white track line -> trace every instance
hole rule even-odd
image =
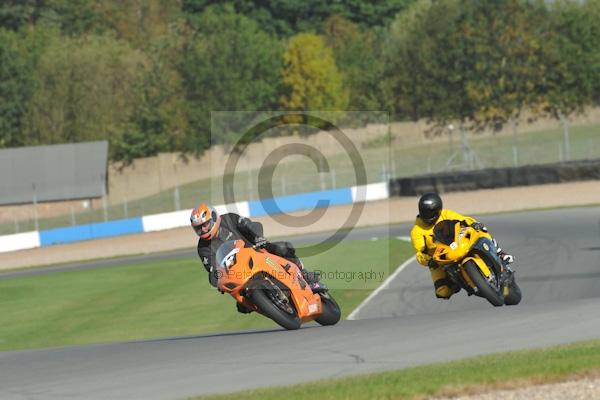
[[[352,311],[346,319],[349,320],[355,320],[357,315],[363,307],[379,293],[383,290],[389,285],[391,281],[397,277],[407,265],[416,260],[416,256],[413,256],[400,265],[393,273],[362,302]]]

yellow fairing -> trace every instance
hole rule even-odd
[[[488,266],[483,259],[479,257],[476,253],[475,255],[467,257],[461,262],[461,269],[464,279],[468,282],[471,287],[475,286],[469,276],[464,269],[464,265],[467,261],[471,261],[475,262],[479,269],[486,278],[490,278],[491,272]]]

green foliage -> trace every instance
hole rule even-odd
[[[475,61],[471,54],[473,49],[469,46],[468,37],[461,29],[460,22],[466,12],[463,2],[456,0],[435,2],[424,0],[414,5],[405,13],[400,14],[391,26],[386,51],[386,87],[388,102],[397,117],[408,116],[413,119],[428,118],[442,124],[450,120],[466,121],[475,111],[474,106],[469,100],[465,83],[472,72]]]
[[[202,151],[212,143],[221,143],[227,140],[220,133],[227,135],[233,128],[225,127],[218,130],[211,136],[211,111],[240,111],[271,110],[276,106],[280,88],[280,79],[282,46],[279,41],[261,30],[254,21],[229,9],[209,8],[191,21],[194,31],[188,43],[184,45],[181,73],[184,80],[189,109],[190,128],[186,148],[196,151]],[[232,127],[240,126],[234,115],[231,121]]]
[[[539,94],[539,108],[558,119],[560,115],[567,116],[574,112],[580,111],[587,105],[595,103],[600,97],[600,23],[600,2],[596,1],[578,2],[558,1],[551,5],[548,30],[549,34],[545,50],[545,63],[547,70],[545,76],[543,89]]]
[[[466,83],[468,96],[475,108],[475,113],[470,117],[476,128],[481,129],[490,125],[501,126],[513,117],[516,121],[524,108],[532,108],[537,102],[547,71],[544,56],[544,45],[548,30],[546,8],[536,3],[526,3],[520,0],[506,0],[501,2],[491,1],[476,2],[461,24],[463,30],[469,33],[469,46],[473,49],[472,56],[475,62]]]
[[[309,33],[300,33],[290,39],[286,50],[283,56],[284,63],[283,76],[283,82],[286,86],[287,92],[281,99],[281,104],[284,109],[289,110],[338,111],[345,110],[348,100],[348,95],[343,86],[342,77],[335,63],[332,50],[325,45],[324,37]]]
[[[23,141],[21,134],[23,127],[23,121],[29,105],[29,101],[33,87],[32,72],[26,58],[19,50],[17,35],[11,32],[0,30],[0,147],[12,147],[22,145]]]
[[[235,11],[257,21],[260,26],[268,32],[284,36],[289,36],[301,32],[321,32],[324,23],[330,16],[337,15],[366,27],[383,26],[390,22],[395,14],[403,10],[415,0],[376,0],[372,1],[356,0],[334,1],[308,0],[301,1],[293,0],[270,0],[266,1],[246,0],[232,0],[224,2],[217,0],[183,0],[182,9],[189,14],[201,13],[208,7],[212,5],[226,5],[233,6]]]
[[[40,2],[36,0],[3,0],[0,6],[0,27],[7,29],[16,30],[27,24],[33,24],[39,16],[40,12]]]
[[[17,30],[25,26],[41,25],[50,26],[60,29],[66,34],[73,35],[88,32],[100,32],[109,29],[108,22],[98,6],[103,2],[99,0],[4,0],[0,6],[0,26],[8,29]]]
[[[405,13],[399,15],[391,27],[386,49],[387,65],[385,85],[387,101],[397,117],[428,118],[441,126],[452,120],[457,120],[477,130],[492,126],[499,127],[511,119],[518,119],[523,109],[540,110],[556,115],[560,113],[568,114],[593,102],[594,86],[600,73],[599,64],[600,35],[598,25],[598,2],[558,2],[550,7],[545,3],[519,0],[484,0],[476,2],[465,0],[451,0],[437,1],[422,0]]]
[[[427,118],[441,127],[450,121],[460,121],[464,127],[476,129],[499,127],[509,120],[518,120],[523,110],[563,118],[600,102],[600,1],[486,0],[397,0],[361,1],[230,0],[225,2],[210,0],[7,0],[0,2],[0,130],[0,147],[101,139],[109,139],[111,158],[126,161],[164,151],[202,152],[214,143],[238,143],[245,128],[268,110],[384,110],[398,120]],[[260,111],[256,113],[211,119],[211,111]],[[364,124],[371,121],[347,119],[343,124]]]
[[[129,162],[136,158],[155,155],[161,152],[171,151],[182,149],[185,134],[187,127],[184,92],[181,79],[172,60],[179,50],[178,46],[165,38],[152,44],[146,53],[148,59],[144,64],[140,64],[140,73],[133,87],[135,94],[134,109],[120,139],[113,144],[113,158]]]
[[[336,63],[342,73],[344,85],[349,90],[349,100],[347,108],[351,110],[383,110],[380,83],[383,77],[383,67],[380,38],[372,31],[366,30],[351,22],[339,16],[334,16],[327,20],[326,25],[327,43],[333,50]]]
[[[113,140],[118,138],[126,121],[134,108],[135,98],[133,85],[139,73],[139,66],[145,61],[142,54],[131,50],[128,44],[108,37],[92,36],[70,39],[55,36],[50,39],[38,61],[34,77],[37,83],[31,102],[27,120],[26,139],[28,144],[43,144],[105,139]]]

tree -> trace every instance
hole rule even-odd
[[[19,51],[19,39],[17,35],[11,32],[0,30],[0,147],[12,147],[23,145],[22,128],[23,130],[24,116],[26,115],[33,87],[32,70],[26,59]]]
[[[498,128],[511,120],[515,125],[524,109],[531,109],[537,101],[546,73],[543,51],[543,45],[548,39],[548,14],[545,6],[540,3],[531,3],[518,0],[506,0],[501,2],[489,0],[476,3],[462,25],[474,50],[473,56],[475,60],[474,69],[467,82],[467,94],[477,110],[471,119],[477,131],[491,127]]]
[[[333,1],[309,0],[300,1],[294,0],[269,0],[265,1],[249,0],[232,0],[225,2],[217,0],[183,0],[182,7],[187,14],[195,14],[200,13],[210,6],[226,4],[233,7],[236,12],[245,15],[254,20],[267,32],[281,36],[290,36],[299,32],[322,32],[323,24],[330,16],[337,15],[356,23],[364,27],[383,26],[390,22],[395,14],[403,10],[416,0],[377,0],[373,1],[357,0]]]
[[[242,125],[235,114],[231,114],[231,126],[224,126],[211,136],[211,111],[238,111],[271,110],[275,108],[280,91],[280,79],[282,46],[279,41],[261,30],[254,21],[227,8],[210,8],[191,20],[194,31],[190,41],[183,46],[184,59],[180,68],[184,83],[189,109],[190,128],[186,146],[189,150],[202,151],[212,143],[221,143],[241,134],[236,128]]]
[[[542,90],[540,90],[537,107],[539,111],[560,120],[563,126],[564,136],[564,147],[566,158],[570,159],[570,154],[568,122],[570,115],[583,111],[584,107],[596,104],[600,91],[600,84],[598,78],[600,74],[600,27],[598,23],[600,16],[600,5],[599,1],[579,2],[558,1],[550,6],[550,21],[548,29],[550,38],[545,44],[545,58],[546,72]]]
[[[184,150],[183,143],[187,127],[184,92],[181,78],[175,69],[174,56],[180,50],[169,36],[153,42],[146,53],[148,58],[147,63],[138,65],[142,70],[137,81],[134,86],[136,97],[134,109],[121,137],[113,143],[113,159],[129,162],[135,158],[152,156],[167,151]]]
[[[326,46],[324,38],[315,34],[301,33],[294,36],[288,41],[288,45],[283,57],[284,62],[283,81],[286,87],[286,93],[281,99],[281,104],[284,109],[289,110],[341,111],[345,109],[348,103],[348,92],[343,88],[342,76],[335,63],[332,50]]]
[[[333,50],[336,64],[343,76],[344,85],[349,91],[349,97],[348,110],[382,110],[383,106],[380,84],[383,77],[383,65],[381,55],[380,43],[376,34],[372,31],[362,29],[357,25],[339,16],[333,16],[327,20],[326,25],[327,40],[328,44]]]
[[[98,4],[94,7],[102,17],[105,22],[118,37],[131,43],[140,48],[144,48],[148,44],[159,37],[168,33],[170,25],[177,20],[181,5],[179,0],[131,0],[111,1],[93,0]],[[70,0],[60,0],[68,3]],[[90,1],[88,0],[77,0],[80,1]]]
[[[128,120],[135,104],[135,95],[133,87],[140,70],[139,65],[145,62],[143,54],[132,49],[127,43],[106,37],[89,36],[79,39],[67,39],[56,36],[47,45],[37,64],[35,74],[36,85],[27,117],[27,127],[25,131],[28,144],[45,144],[107,139],[112,140],[122,134],[123,126]]]
[[[598,78],[600,74],[600,27],[597,22],[600,17],[600,4],[595,1],[581,3],[576,2],[558,1],[551,6],[550,21],[548,29],[551,34],[545,49],[545,62],[547,66],[547,72],[539,107],[554,117],[559,118],[561,114],[566,117],[574,112],[581,111],[585,105],[591,105],[598,94]]]
[[[39,0],[3,0],[0,6],[0,27],[3,28],[13,30],[17,30],[25,25],[33,25],[41,13],[41,5]]]
[[[52,26],[69,35],[73,35],[91,32],[97,33],[106,31],[109,27],[104,15],[100,11],[101,0],[4,0],[0,6],[0,26],[8,29],[17,30],[26,25],[31,26],[39,25]]]
[[[398,15],[397,19],[391,24],[385,49],[386,57],[385,86],[387,101],[394,116],[400,119],[409,118],[415,120],[426,118],[440,126],[444,126],[450,121],[457,120],[464,124],[476,111],[468,96],[466,82],[474,69],[473,48],[469,45],[462,31],[459,23],[464,16],[466,5],[459,0],[451,0],[436,2],[422,0],[415,4],[407,11]]]

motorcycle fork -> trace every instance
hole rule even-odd
[[[464,280],[460,272],[458,264],[452,263],[453,264],[445,265],[444,269],[447,275],[453,282],[457,284],[468,293],[469,297],[470,296],[476,293]]]

